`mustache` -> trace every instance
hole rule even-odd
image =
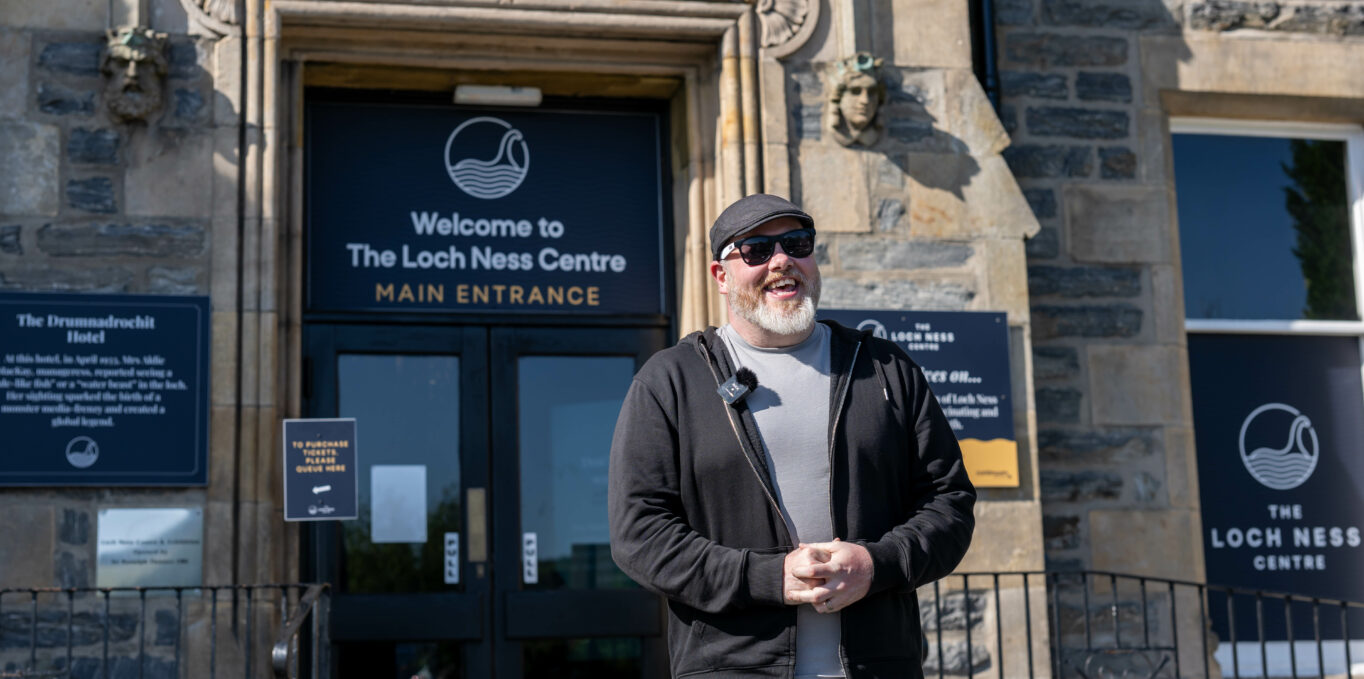
[[[765,288],[770,285],[780,280],[788,278],[795,280],[799,284],[803,286],[807,283],[806,277],[797,271],[792,270],[785,273],[774,274],[765,278],[760,285],[761,288]]]

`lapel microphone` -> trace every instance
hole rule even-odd
[[[754,372],[746,367],[740,367],[736,373],[717,388],[717,392],[726,403],[732,407],[737,407],[751,392],[755,391],[758,385],[758,380]]]

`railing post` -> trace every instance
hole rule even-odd
[[[313,665],[313,679],[328,679],[332,676],[330,668],[331,657],[329,624],[330,614],[330,591],[324,586],[314,607],[313,622],[313,636],[312,645],[316,654],[316,660]]]
[[[1210,669],[1209,652],[1207,643],[1208,639],[1208,627],[1210,623],[1207,613],[1207,605],[1206,598],[1207,592],[1205,587],[1201,585],[1196,588],[1199,603],[1200,623],[1198,628],[1201,644],[1200,643],[1204,673],[1204,679],[1211,679]]]

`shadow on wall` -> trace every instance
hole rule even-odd
[[[878,123],[882,129],[880,139],[869,148],[858,144],[849,147],[851,151],[880,157],[923,185],[948,191],[961,200],[963,188],[980,169],[964,141],[944,130],[930,108],[940,108],[944,102],[944,76],[941,70],[899,68],[888,65],[880,69],[887,97],[878,112]],[[835,81],[831,66],[805,63],[788,67],[788,100],[799,104],[791,107],[793,136],[798,140],[797,151],[815,144],[839,148],[826,125],[826,105]],[[887,175],[881,163],[873,163],[871,183],[902,187],[904,178]],[[794,199],[800,201],[801,188],[807,185],[802,176],[810,170],[793,161],[791,168]]]

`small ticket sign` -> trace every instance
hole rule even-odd
[[[864,310],[821,310],[820,316],[860,330],[871,330],[874,336],[894,342],[921,367],[960,444],[964,463],[972,483],[978,487],[1015,487],[1020,486],[1017,447],[1014,430],[1007,320],[1003,312],[978,312]]]
[[[352,418],[332,419],[290,419],[283,422],[283,448],[285,521],[310,521],[354,519],[358,517],[358,494],[356,456],[356,420]]]

